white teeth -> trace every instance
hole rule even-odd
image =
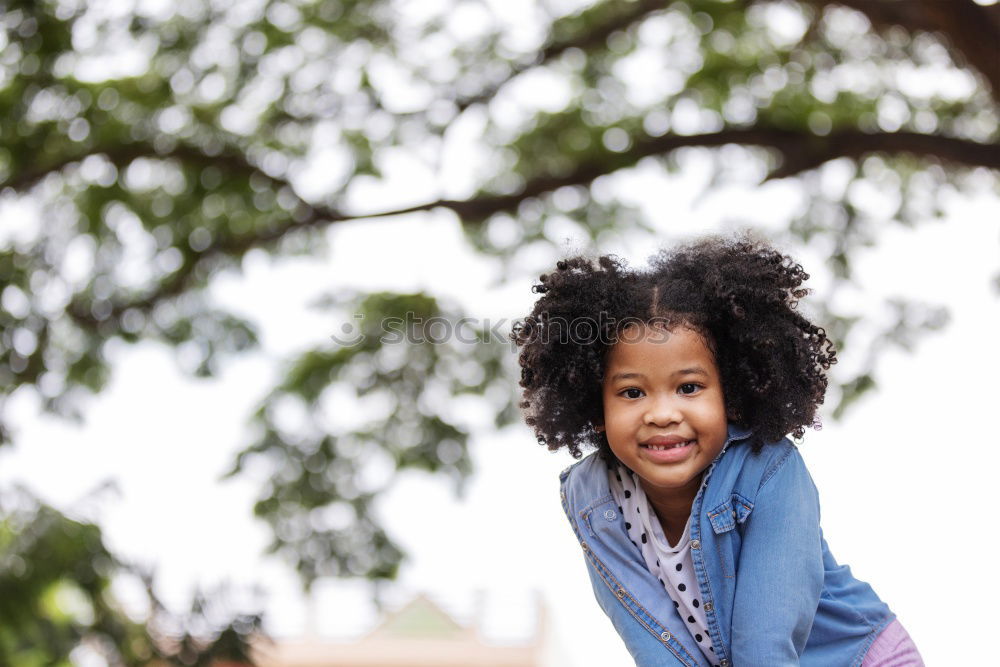
[[[689,444],[694,441],[686,441],[669,446],[665,446],[645,445],[646,448],[656,451],[660,451],[670,449],[677,448],[685,446]]]

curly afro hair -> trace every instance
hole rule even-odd
[[[836,353],[824,330],[805,319],[796,309],[799,300],[809,292],[801,286],[809,276],[800,265],[762,241],[747,238],[710,237],[655,254],[646,270],[631,270],[615,256],[571,258],[558,262],[555,271],[541,276],[533,291],[541,294],[530,315],[514,327],[510,337],[520,349],[522,408],[527,424],[534,429],[539,443],[554,451],[566,447],[575,458],[581,457],[581,446],[597,447],[605,456],[613,457],[604,433],[595,428],[603,422],[602,385],[606,355],[629,324],[658,323],[670,329],[684,325],[702,334],[713,353],[721,376],[729,418],[754,432],[754,451],[789,434],[801,438],[805,427],[814,423],[827,387],[826,371],[836,360]]]

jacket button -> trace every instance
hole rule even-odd
[[[616,517],[617,515],[615,511],[610,509],[608,509],[604,514],[605,519],[609,521],[613,521]]]
[[[713,611],[714,607],[713,603],[709,601],[710,602],[706,602],[703,606],[703,609],[708,612],[709,612]]]
[[[620,599],[624,598],[625,594],[625,590],[621,588],[620,588],[616,590],[616,596]]]
[[[696,539],[690,542],[690,545],[691,549],[700,549],[700,541]]]
[[[671,634],[667,631],[665,631],[661,633],[660,637],[662,641],[666,642],[670,640],[671,638]]]
[[[581,542],[582,549],[586,552],[589,548],[587,543],[585,542]]]
[[[720,661],[720,663],[721,667],[729,667],[730,664],[728,660],[726,659],[724,659]]]

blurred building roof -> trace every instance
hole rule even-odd
[[[539,628],[530,642],[513,645],[497,645],[484,641],[475,626],[465,627],[457,622],[429,598],[418,594],[399,610],[386,615],[379,625],[366,636],[355,642],[341,642],[321,639],[277,640],[260,644],[255,650],[255,659],[259,667],[538,667],[543,664],[542,631],[544,616],[539,602]]]

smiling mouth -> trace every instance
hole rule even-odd
[[[693,439],[688,441],[681,442],[671,445],[658,445],[642,444],[641,447],[654,451],[661,451],[685,447],[694,443]]]

